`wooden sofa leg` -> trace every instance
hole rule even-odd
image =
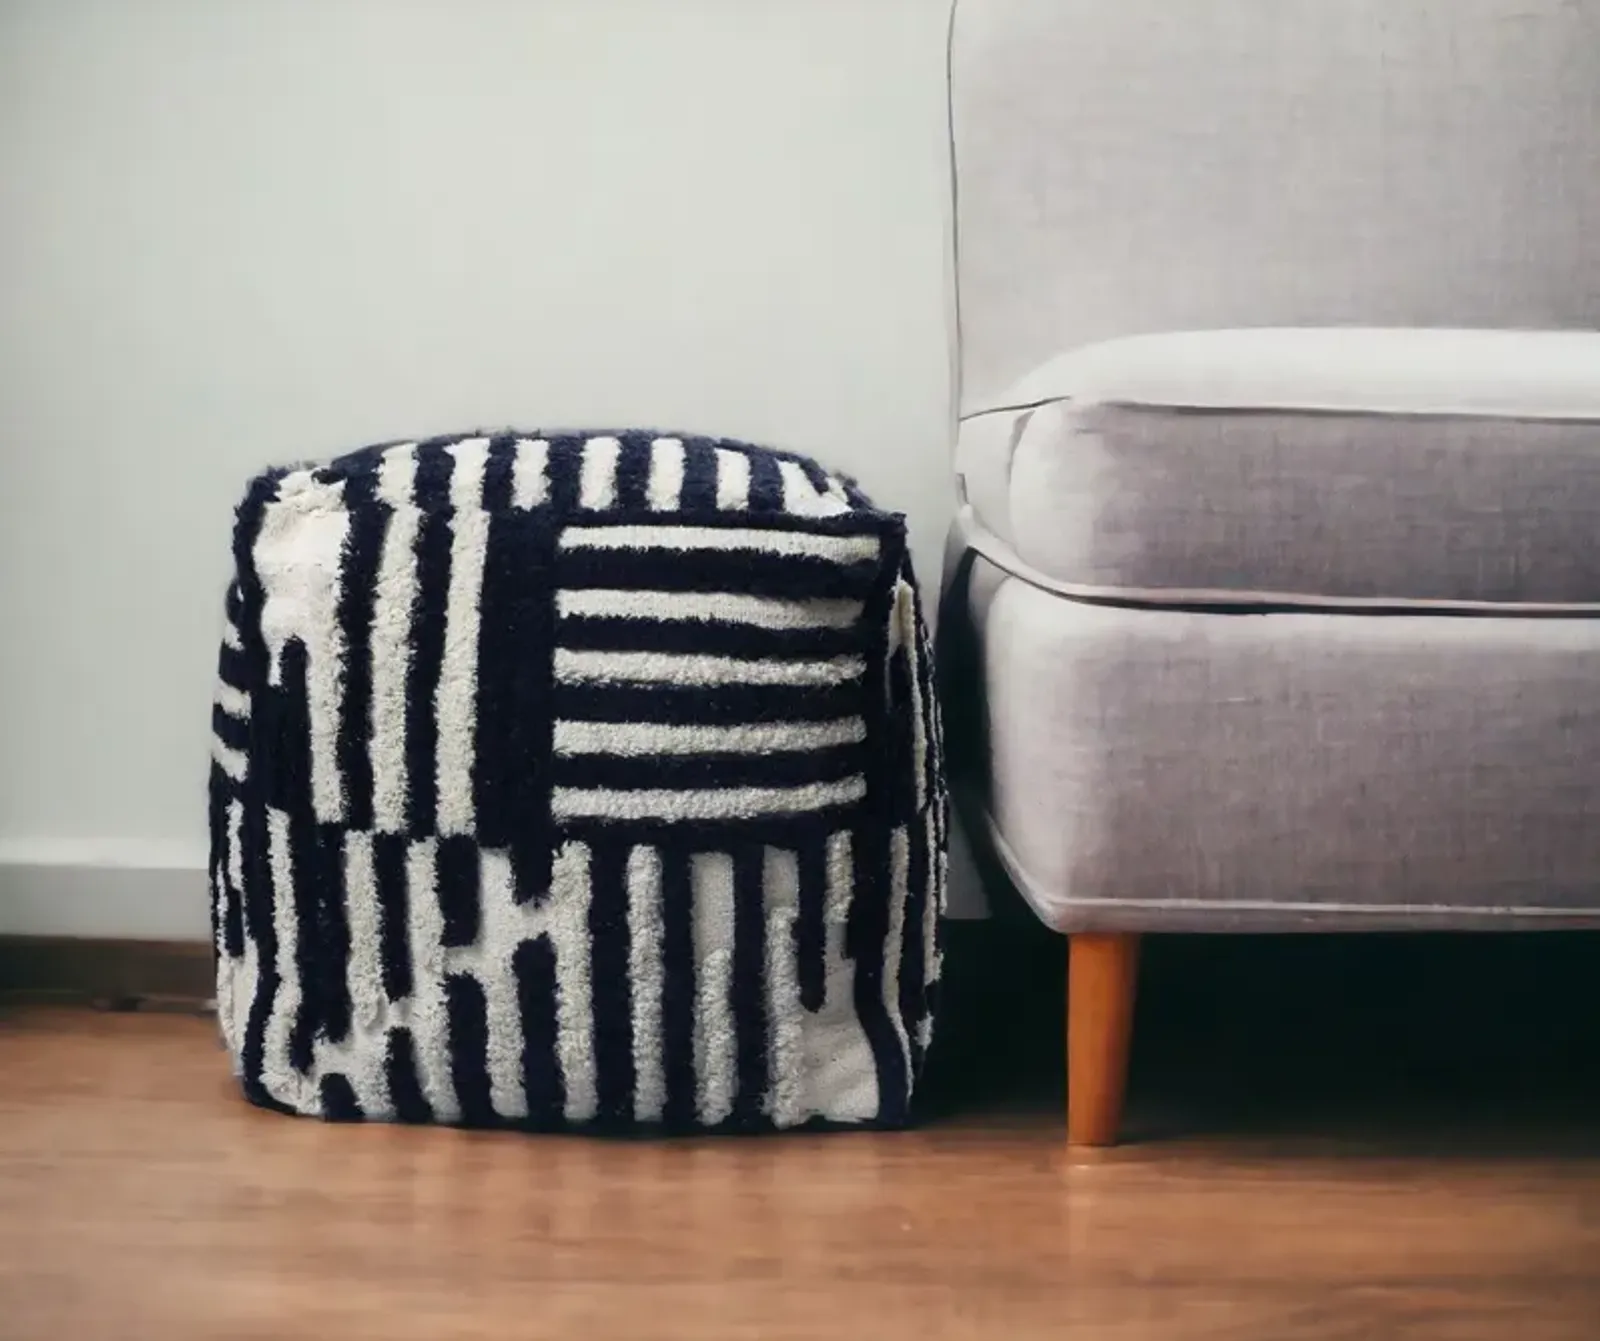
[[[1075,1146],[1105,1146],[1115,1144],[1121,1118],[1127,1074],[1136,989],[1139,937],[1133,934],[1081,934],[1069,936],[1067,1035],[1068,1102],[1068,1141]]]

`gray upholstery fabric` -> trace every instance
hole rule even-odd
[[[1134,332],[1267,325],[1594,327],[1600,324],[1600,4],[1578,0],[956,0],[951,56],[963,415],[991,407],[1010,384],[1064,349]]]
[[[1039,916],[1056,930],[1251,930],[1600,925],[1600,620],[1307,614],[1233,615],[1100,606],[1064,600],[1009,577],[981,560],[946,608],[946,622],[969,612],[984,684],[980,730],[960,750],[987,752],[987,768],[959,770],[984,781],[968,818],[990,828],[1014,877]]]
[[[1548,603],[1600,601],[1600,423],[1396,415],[1202,411],[1123,406],[1059,406],[1024,412],[1009,463],[1007,518],[1014,550],[1027,564],[1065,581],[1105,587],[1295,593],[1337,597]]]
[[[1600,601],[1600,441],[1572,416],[1416,414],[1402,423],[1351,400],[1327,417],[1257,401],[1207,411],[1019,392],[1034,374],[1087,345],[1141,333],[1292,326],[1600,328],[1600,4],[1558,0],[956,0],[951,49],[961,424],[958,469],[971,513],[1000,540],[989,552],[1035,586],[968,555],[972,580],[949,589],[942,620],[954,787],[1045,923],[1062,930],[1220,930],[1600,926],[1600,619],[1404,614],[1232,614],[1156,608],[1198,588],[1328,598],[1552,603]],[[1123,605],[1090,605],[1041,588],[1055,582],[1122,589]]]

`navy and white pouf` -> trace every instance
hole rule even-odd
[[[210,813],[220,1028],[247,1096],[258,1105],[325,1117],[494,1126],[755,1130],[815,1123],[902,1125],[931,1039],[947,812],[929,653],[902,522],[808,460],[735,442],[642,434],[506,434],[374,446],[322,466],[271,471],[254,480],[238,510],[214,723]]]

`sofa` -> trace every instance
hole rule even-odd
[[[1195,0],[956,0],[949,47],[959,365],[956,517],[939,620],[954,797],[969,837],[996,860],[1035,915],[1068,940],[1068,1137],[1086,1146],[1117,1140],[1133,1020],[1140,936],[1153,933],[1558,929],[1600,926],[1600,108],[1600,7],[1553,0]]]

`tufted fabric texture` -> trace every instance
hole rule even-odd
[[[760,1130],[812,1123],[903,1125],[932,1033],[947,810],[927,641],[901,520],[807,459],[730,441],[625,433],[472,435],[366,448],[324,466],[269,471],[252,482],[238,510],[214,723],[210,816],[220,1028],[247,1096],[262,1106],[327,1117],[497,1126]]]

